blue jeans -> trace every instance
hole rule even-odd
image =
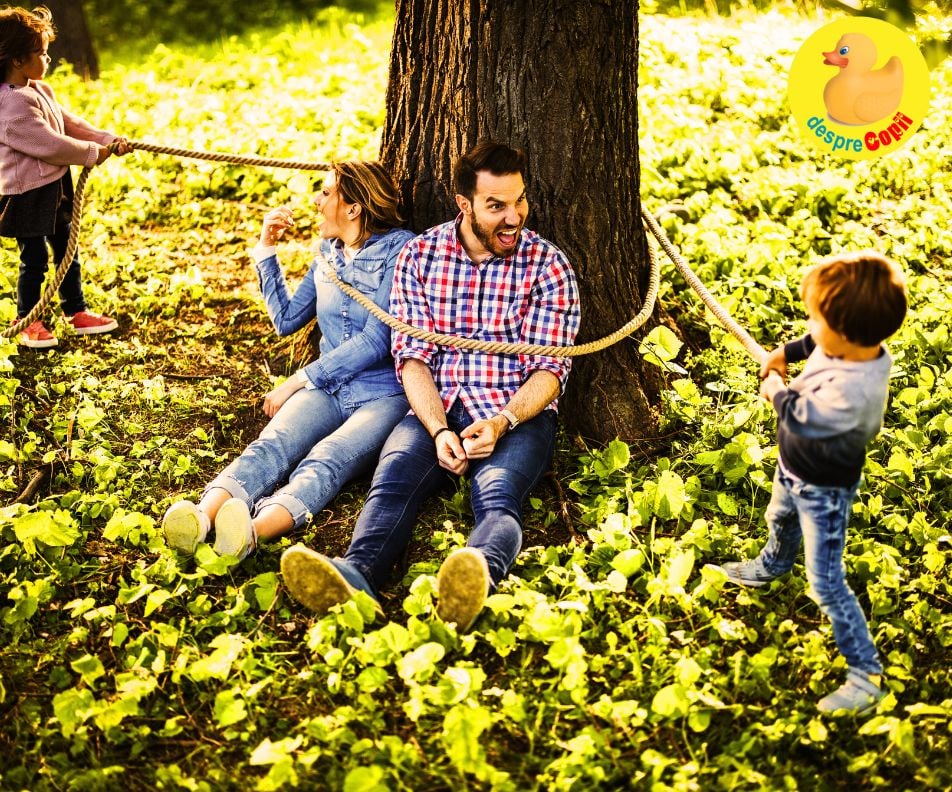
[[[285,508],[293,518],[295,527],[299,527],[325,506],[348,480],[372,467],[383,444],[393,428],[406,414],[409,408],[406,397],[401,393],[356,405],[342,403],[338,398],[319,389],[299,389],[286,401],[254,442],[209,484],[205,491],[217,487],[244,501],[255,514],[267,505],[276,504]],[[288,483],[275,491],[286,478]]]
[[[882,674],[882,665],[865,618],[856,597],[845,581],[844,549],[847,525],[859,483],[850,488],[821,486],[807,483],[778,466],[773,482],[772,497],[765,514],[769,530],[768,542],[757,558],[769,575],[778,576],[790,570],[803,539],[806,570],[811,596],[831,622],[836,645],[845,658],[849,667],[870,674]]]
[[[383,448],[370,491],[358,518],[350,546],[343,559],[366,578],[375,593],[381,588],[409,542],[419,509],[426,498],[455,477],[439,465],[434,442],[415,415],[408,415],[393,431]],[[522,545],[522,503],[551,461],[556,431],[556,413],[545,409],[541,414],[502,436],[489,458],[470,461],[468,473],[472,478],[471,504],[476,523],[466,545],[479,549],[486,558],[494,587],[506,576]],[[448,424],[456,433],[473,422],[458,400],[447,414]]]
[[[70,229],[70,223],[63,226],[51,237],[42,236],[17,239],[20,255],[20,262],[17,286],[17,313],[18,319],[25,317],[39,301],[41,294],[49,263],[49,253],[48,244],[52,249],[56,266],[61,261],[66,251]],[[83,292],[79,257],[77,253],[67,271],[59,288],[62,309],[65,315],[70,315],[87,310]]]

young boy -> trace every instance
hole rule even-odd
[[[755,559],[722,565],[732,583],[756,588],[791,570],[802,537],[810,595],[832,623],[835,641],[849,668],[845,684],[818,702],[820,712],[844,710],[859,714],[873,708],[882,695],[880,684],[882,665],[857,599],[845,581],[844,552],[846,529],[854,497],[858,489],[868,441],[879,432],[886,404],[891,357],[881,342],[899,329],[907,308],[903,274],[894,262],[872,251],[832,256],[808,272],[799,290],[808,312],[808,335],[771,351],[762,367],[760,395],[772,403],[778,415],[779,462],[766,515],[769,531],[767,543]],[[786,387],[786,363],[807,360],[803,372]]]

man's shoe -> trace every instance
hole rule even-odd
[[[106,333],[116,329],[118,326],[117,322],[112,318],[87,311],[80,311],[67,318],[78,335]]]
[[[285,551],[281,556],[280,567],[285,584],[292,597],[305,607],[319,615],[325,615],[333,606],[342,604],[355,597],[361,589],[351,584],[338,567],[331,559],[302,545],[295,545]]]
[[[22,330],[19,335],[19,343],[24,346],[32,348],[47,348],[56,346],[59,342],[45,326],[42,321],[37,320]]]
[[[191,555],[199,543],[205,540],[210,527],[208,516],[197,508],[195,504],[188,500],[175,503],[165,513],[162,524],[163,533],[167,544],[178,551]]]
[[[437,575],[437,587],[438,597],[437,614],[446,622],[454,622],[458,632],[462,633],[470,628],[485,604],[491,582],[488,565],[482,552],[475,548],[465,547],[453,551],[442,564]]]
[[[233,497],[224,502],[219,509],[215,518],[215,537],[214,549],[220,555],[229,555],[237,557],[239,561],[244,559],[256,547],[256,535],[249,509],[244,501]]]
[[[767,572],[759,558],[741,562],[731,562],[721,565],[721,569],[727,574],[729,580],[738,585],[754,588],[763,586],[777,577]]]
[[[872,681],[866,673],[850,669],[846,681],[841,687],[818,702],[818,711],[825,713],[831,713],[839,711],[860,715],[867,713],[873,710],[884,694],[879,685]]]

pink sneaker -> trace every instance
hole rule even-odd
[[[117,322],[112,318],[87,311],[80,311],[68,318],[76,333],[81,335],[105,333],[116,329],[118,326]]]
[[[39,319],[22,330],[19,336],[19,343],[27,347],[34,348],[49,348],[57,345],[58,341]]]

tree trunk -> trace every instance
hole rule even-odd
[[[48,7],[52,14],[57,33],[56,38],[49,49],[53,67],[61,60],[72,64],[75,72],[85,80],[98,79],[99,75],[98,60],[90,34],[81,0],[44,0],[44,4]]]
[[[454,216],[451,171],[453,161],[478,140],[490,138],[526,149],[528,156],[527,186],[531,209],[528,225],[564,250],[579,278],[583,324],[577,343],[600,338],[627,322],[641,308],[647,282],[647,241],[640,219],[637,105],[638,3],[589,0],[398,0],[381,157],[399,182],[413,227],[418,231]],[[630,441],[651,431],[658,376],[638,358],[636,340],[627,339],[600,353],[576,358],[560,411],[569,431],[602,442],[618,436]]]

